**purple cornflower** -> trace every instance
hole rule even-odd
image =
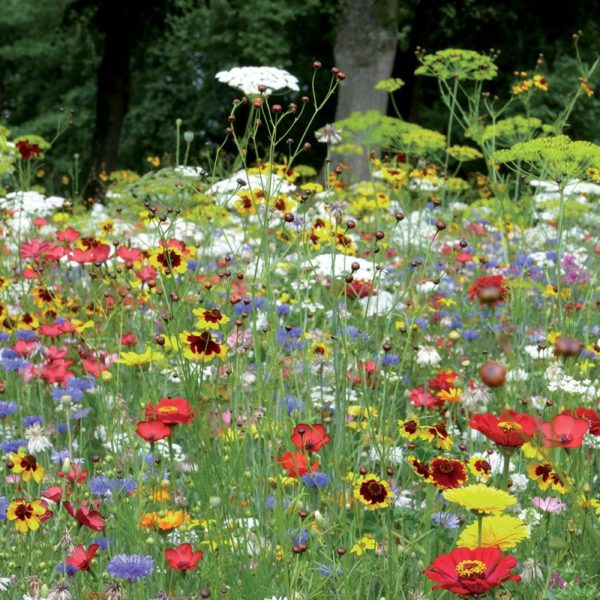
[[[0,496],[0,520],[5,520],[6,518],[6,513],[10,503],[7,500],[4,496]]]
[[[328,475],[322,472],[317,471],[312,473],[308,473],[302,476],[301,479],[302,483],[313,489],[319,489],[323,487],[329,483],[329,479]]]
[[[457,529],[460,525],[460,521],[458,516],[454,514],[443,511],[432,514],[432,520],[436,526],[441,527],[448,529]]]
[[[154,563],[151,556],[137,555],[132,555],[118,554],[107,564],[106,571],[113,577],[123,578],[130,581],[134,581],[140,578],[149,576],[153,573]]]
[[[11,401],[0,401],[0,418],[2,418],[10,416],[16,412],[18,407],[16,403]]]
[[[32,330],[17,330],[15,334],[16,339],[26,342],[31,342],[37,340],[37,334]]]

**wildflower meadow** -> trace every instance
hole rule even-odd
[[[458,596],[506,600],[594,600],[600,597],[600,500],[598,442],[600,434],[600,146],[569,136],[569,119],[581,102],[596,101],[590,81],[598,64],[581,60],[576,45],[571,90],[543,119],[530,110],[551,88],[541,59],[530,71],[515,71],[513,86],[488,92],[498,74],[497,54],[465,50],[417,51],[417,76],[435,84],[446,110],[444,130],[434,130],[376,110],[356,112],[338,122],[323,122],[323,109],[354,75],[315,61],[308,81],[277,67],[237,67],[217,73],[218,84],[237,95],[222,126],[223,143],[193,160],[202,141],[182,119],[170,124],[175,147],[169,157],[149,155],[145,172],[122,170],[100,173],[101,195],[83,198],[74,168],[63,194],[49,193],[40,174],[56,140],[0,128],[0,450],[4,471],[0,487],[0,597],[21,600],[149,600],[215,598],[238,600],[443,600]],[[379,92],[392,94],[404,84],[396,78],[378,82]],[[357,180],[348,164],[364,161],[369,175]],[[318,148],[326,155],[320,172],[309,159]],[[56,136],[68,134],[68,113]]]

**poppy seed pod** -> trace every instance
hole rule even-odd
[[[480,366],[479,373],[480,377],[483,383],[489,387],[494,388],[499,387],[505,383],[507,370],[501,363],[494,361],[489,361]]]
[[[477,296],[479,300],[483,303],[488,304],[492,304],[502,299],[502,290],[498,287],[493,285],[491,286],[485,286],[479,289]]]
[[[556,342],[554,350],[555,355],[565,357],[571,357],[578,356],[583,348],[584,344],[578,340],[574,338],[565,336],[560,336]]]

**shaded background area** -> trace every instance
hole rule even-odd
[[[79,155],[83,182],[102,170],[126,169],[145,170],[150,155],[170,161],[175,148],[175,118],[196,134],[190,163],[197,164],[223,138],[232,99],[240,94],[213,79],[217,71],[240,65],[265,65],[283,67],[298,77],[307,93],[315,58],[330,68],[339,59],[348,77],[340,97],[337,116],[335,100],[327,108],[319,125],[345,117],[351,109],[381,108],[381,92],[373,93],[369,74],[400,77],[407,83],[395,96],[403,118],[443,131],[446,118],[433,79],[414,77],[416,46],[432,51],[452,47],[488,52],[492,48],[500,49],[500,77],[492,83],[489,90],[505,97],[510,93],[514,70],[533,70],[539,53],[545,54],[543,71],[551,85],[538,111],[560,104],[563,95],[577,84],[573,62],[572,33],[583,30],[580,46],[584,60],[591,64],[597,55],[600,30],[600,4],[595,0],[579,0],[557,17],[544,0],[457,0],[453,2],[435,0],[307,0],[301,3],[267,0],[0,0],[0,122],[14,134],[33,133],[52,139],[60,119],[73,122],[47,157],[51,188],[60,194],[62,177],[72,170],[74,153]],[[568,134],[600,142],[600,102],[595,97],[581,102],[574,111]],[[315,152],[312,159],[317,169],[322,156]],[[324,75],[318,81],[325,87],[329,78]]]

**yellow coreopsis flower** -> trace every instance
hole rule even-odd
[[[367,550],[375,550],[377,547],[377,543],[374,537],[370,534],[365,534],[359,539],[357,543],[352,546],[350,552],[360,556]]]
[[[497,547],[504,551],[515,546],[524,539],[529,537],[529,530],[526,524],[520,519],[516,517],[508,515],[495,516],[487,517],[482,520],[482,528],[481,543],[479,543],[478,530],[479,524],[475,522],[466,527],[457,540],[457,546],[472,549],[479,547]]]
[[[209,309],[199,308],[192,311],[194,315],[199,317],[196,325],[198,329],[202,330],[211,329],[218,329],[221,324],[226,324],[230,318],[222,314],[217,308]]]
[[[375,510],[389,507],[389,502],[394,495],[387,481],[380,479],[376,474],[368,473],[368,474],[358,477],[354,486],[354,497],[367,507],[368,510]]]
[[[170,277],[173,272],[180,274],[186,273],[187,267],[187,262],[181,250],[174,246],[156,248],[151,254],[148,261],[150,265],[155,268],[164,275]]]
[[[41,522],[40,517],[46,513],[46,509],[42,504],[41,500],[35,500],[31,502],[24,499],[18,499],[11,502],[7,510],[6,515],[7,520],[11,521],[15,521],[15,528],[21,533],[27,533],[29,530],[34,531],[38,529]]]
[[[22,480],[26,482],[30,481],[32,479],[37,483],[41,482],[44,476],[45,471],[43,467],[38,464],[35,456],[26,453],[25,449],[20,448],[17,453],[10,453],[9,456],[10,462],[13,465],[10,469],[12,473],[21,475]]]

